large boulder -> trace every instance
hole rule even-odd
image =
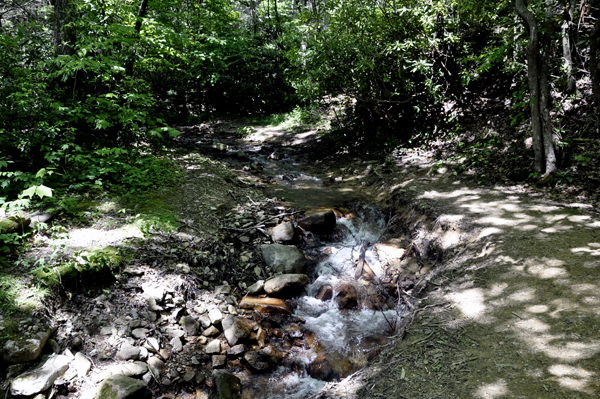
[[[49,337],[56,331],[56,327],[54,327],[31,336],[13,337],[6,342],[2,350],[2,360],[7,363],[12,364],[29,362],[35,360],[40,354]]]
[[[253,329],[252,324],[250,321],[244,318],[235,316],[231,316],[223,320],[222,323],[224,333],[230,347],[237,345],[239,341],[249,336]]]
[[[296,273],[305,273],[306,267],[306,260],[304,256],[296,247],[279,244],[264,244],[260,246],[262,255],[266,263],[274,273],[281,273],[285,274]]]
[[[309,282],[307,274],[283,274],[266,281],[264,288],[265,292],[269,295],[280,297],[286,297],[288,298],[298,294]]]
[[[243,298],[240,302],[240,308],[245,309],[252,309],[258,312],[263,314],[268,313],[273,313],[290,315],[291,311],[284,300],[277,298],[266,298],[250,297],[248,296]]]
[[[320,354],[315,360],[312,364],[309,369],[309,375],[313,378],[324,381],[328,381],[332,378],[334,374],[334,370],[331,364],[324,354]]]
[[[122,375],[116,375],[109,377],[102,382],[99,387],[95,399],[131,399],[144,398],[146,393],[146,385],[143,381]]]
[[[228,372],[221,370],[213,370],[213,385],[214,389],[208,399],[237,399],[241,397],[242,387],[241,380],[236,376]]]
[[[335,213],[330,209],[319,209],[306,212],[305,216],[298,220],[298,225],[304,229],[318,234],[327,234],[331,233],[336,225],[336,220]]]
[[[11,395],[18,395],[27,396],[36,394],[49,388],[53,384],[55,380],[66,372],[69,367],[70,359],[64,355],[57,355],[48,358],[34,369],[30,370],[14,379],[10,386],[10,391]]]

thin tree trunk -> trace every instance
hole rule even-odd
[[[138,10],[137,18],[136,23],[134,29],[135,29],[136,41],[140,34],[143,18],[146,16],[148,0],[142,0],[142,1]],[[126,76],[133,76],[133,69],[135,61],[135,51],[132,52],[131,58],[128,62],[126,68]]]
[[[543,145],[542,122],[540,108],[540,95],[539,78],[540,74],[539,65],[539,34],[536,20],[532,12],[525,7],[524,0],[515,0],[515,8],[517,12],[525,21],[529,29],[530,38],[527,52],[528,70],[528,81],[530,93],[531,114],[532,122],[532,134],[534,154],[534,170],[539,173],[543,172],[543,166],[544,154]]]
[[[592,83],[592,87],[595,104],[597,112],[600,113],[600,80],[599,82],[600,74],[600,63],[598,59],[597,48],[598,50],[598,39],[600,35],[600,18],[597,18],[594,27],[591,32],[589,37],[590,45],[589,53],[590,61],[590,71]]]
[[[552,9],[554,4],[554,0],[546,0],[546,8],[544,24],[544,32],[541,36],[541,45],[542,49],[541,56],[538,60],[540,67],[540,110],[542,118],[542,129],[545,164],[544,174],[548,176],[556,171],[556,157],[554,147],[552,120],[551,119],[550,112],[552,105],[552,99],[550,95],[549,84],[549,68],[547,60],[551,57],[551,45],[554,32]]]
[[[576,91],[576,78],[574,74],[573,47],[574,43],[571,36],[572,27],[575,7],[575,0],[571,0],[569,8],[563,13],[563,21],[561,26],[562,44],[563,55],[566,78],[565,93],[570,94],[574,94]]]
[[[74,55],[74,47],[76,39],[76,32],[74,27],[69,25],[72,21],[71,8],[71,4],[70,0],[55,0],[51,3],[54,7],[54,39],[57,55]]]

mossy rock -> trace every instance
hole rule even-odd
[[[80,254],[85,263],[80,263],[73,261],[56,266],[51,266],[38,269],[35,275],[36,278],[44,281],[51,286],[61,285],[65,288],[71,289],[76,288],[88,288],[108,285],[115,281],[115,274],[123,264],[126,256],[117,248],[109,246],[107,247],[96,249]]]

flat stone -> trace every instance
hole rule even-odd
[[[246,352],[246,346],[242,344],[237,344],[239,345],[236,345],[227,350],[227,355],[231,357],[237,357],[241,355],[245,352]]]
[[[243,298],[240,302],[240,308],[245,309],[253,309],[263,314],[268,313],[286,314],[287,315],[291,314],[291,310],[283,299],[275,298],[266,298],[250,297],[248,296]]]
[[[146,340],[146,344],[145,346],[147,349],[156,353],[157,352],[160,350],[160,345],[158,339],[154,337],[148,337]]]
[[[163,329],[163,332],[167,334],[170,338],[182,338],[185,334],[186,333],[182,330],[178,328],[174,327],[167,327]]]
[[[183,347],[183,345],[181,339],[177,337],[174,337],[170,342],[170,343],[172,347],[172,352],[174,353],[178,353],[182,351]]]
[[[212,358],[212,364],[213,368],[221,368],[225,367],[227,360],[227,359],[226,355],[213,355]]]
[[[298,294],[302,288],[308,284],[309,280],[307,275],[303,274],[283,274],[266,281],[264,288],[265,292],[269,295],[284,297],[291,297]]]
[[[208,316],[209,317],[211,322],[213,325],[216,324],[220,323],[223,318],[223,314],[222,313],[218,308],[213,308],[215,309],[210,310]]]
[[[56,355],[50,357],[35,368],[30,370],[14,379],[10,385],[10,391],[11,395],[18,395],[27,396],[36,394],[47,389],[53,384],[55,380],[66,372],[69,367],[70,359],[64,355]]]
[[[157,377],[161,377],[164,372],[165,372],[167,368],[164,362],[158,358],[156,357],[150,357],[148,360],[148,367],[151,371],[153,375]]]
[[[306,269],[306,260],[303,254],[296,247],[279,244],[263,244],[260,247],[264,260],[274,273],[282,273],[286,274],[293,273],[304,273]]]
[[[143,375],[148,372],[148,366],[145,362],[137,361],[135,362],[129,362],[121,364],[116,364],[108,367],[102,372],[98,374],[92,376],[92,381],[97,383],[111,376],[116,375],[122,375],[131,377]]]
[[[71,364],[76,371],[78,377],[85,377],[90,370],[92,365],[91,361],[86,358],[81,352],[77,352],[73,361]]]
[[[193,380],[196,376],[196,371],[192,370],[188,370],[182,377],[185,382],[189,382]]]
[[[98,388],[95,398],[98,399],[104,399],[108,398],[113,399],[132,399],[135,397],[140,397],[140,395],[147,387],[146,383],[137,379],[121,375],[115,375],[109,377],[102,382]]]
[[[221,342],[218,339],[210,341],[206,347],[205,352],[208,354],[219,354],[221,351]]]
[[[225,285],[216,286],[214,290],[215,294],[222,294],[227,295],[231,294],[231,286],[227,285],[229,284],[223,284]]]
[[[202,335],[208,337],[215,336],[220,334],[220,332],[216,327],[212,326],[209,326],[202,334]]]
[[[146,337],[146,335],[149,331],[148,329],[142,328],[137,328],[133,330],[132,330],[131,334],[134,338],[138,339],[142,339]]]
[[[119,350],[116,355],[118,359],[124,360],[137,359],[140,353],[140,348],[133,346],[127,342],[124,342],[121,346]]]
[[[268,370],[281,361],[282,357],[282,354],[270,347],[269,347],[255,351],[246,352],[244,355],[244,359],[250,366],[253,370],[259,372],[263,372]]]

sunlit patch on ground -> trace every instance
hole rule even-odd
[[[505,381],[503,380],[499,380],[490,384],[486,384],[479,388],[475,393],[475,397],[485,399],[489,399],[500,398],[509,395],[510,392]]]

